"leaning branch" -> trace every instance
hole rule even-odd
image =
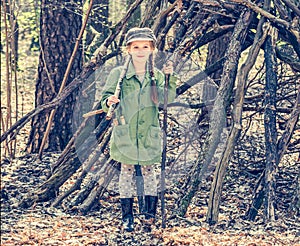
[[[260,14],[268,19],[273,22],[278,24],[282,25],[288,29],[290,29],[290,23],[273,15],[267,11],[265,10],[264,10],[255,4],[246,0],[232,0],[232,2],[238,3],[247,7],[251,9],[255,12]]]
[[[291,2],[293,1],[287,0],[282,0],[282,3],[283,1],[286,5],[287,6],[294,11],[294,13],[300,17],[300,11],[299,7],[298,7],[293,3]]]
[[[298,43],[300,43],[300,37],[299,30],[296,29],[291,23],[273,15],[267,11],[259,7],[255,4],[246,0],[232,0],[233,2],[241,4],[251,9],[257,13],[260,14],[268,19],[272,22],[283,26],[291,33],[292,33],[295,38],[296,38]],[[299,12],[295,13],[298,14],[298,13]]]
[[[300,87],[299,85],[298,90],[297,97],[295,103],[295,104],[291,113],[290,118],[287,122],[285,130],[282,136],[278,141],[277,145],[278,157],[278,163],[280,163],[280,161],[285,152],[286,151],[291,138],[296,124],[299,119],[300,109]]]

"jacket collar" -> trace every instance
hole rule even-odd
[[[135,75],[136,75],[134,66],[131,60],[128,66],[128,68],[126,74],[126,79],[129,79]],[[148,73],[148,63],[147,61],[146,68],[147,66],[146,71],[146,76]]]

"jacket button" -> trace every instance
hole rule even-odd
[[[139,125],[142,125],[145,121],[144,120],[140,120],[139,123]]]

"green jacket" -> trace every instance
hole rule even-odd
[[[160,162],[161,158],[162,148],[161,137],[162,133],[159,124],[159,113],[158,106],[153,103],[151,99],[150,86],[150,75],[147,71],[143,82],[140,82],[136,76],[133,64],[129,63],[127,71],[122,83],[120,98],[120,102],[115,110],[115,116],[118,120],[119,124],[113,127],[110,143],[110,154],[111,158],[125,164],[133,164],[148,165]],[[108,109],[106,103],[106,99],[110,96],[114,94],[118,79],[123,67],[121,66],[112,70],[108,76],[101,100],[102,109],[107,113]],[[158,91],[160,104],[164,99],[163,93],[164,88],[164,74],[156,68],[154,72]],[[170,76],[168,99],[169,103],[173,101],[175,97],[176,83],[176,76]],[[124,116],[126,124],[122,125],[120,119],[120,115]]]

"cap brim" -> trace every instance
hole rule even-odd
[[[149,38],[134,38],[129,40],[125,43],[128,44],[135,41],[150,41],[155,42],[153,39]]]

